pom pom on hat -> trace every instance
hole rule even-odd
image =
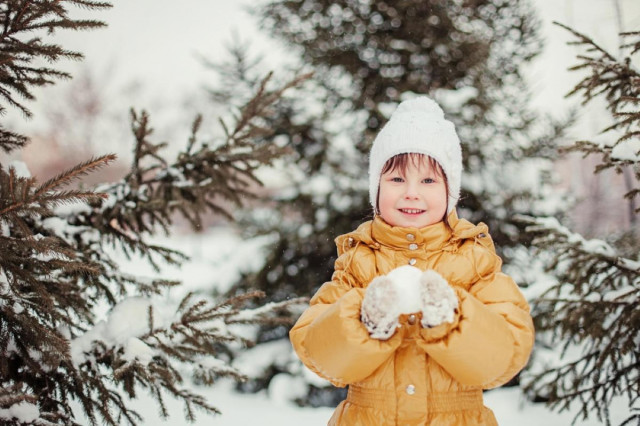
[[[407,114],[424,114],[424,119],[432,118],[433,119],[443,120],[445,119],[443,110],[436,102],[429,98],[424,96],[401,102],[392,115],[392,117]]]
[[[460,142],[453,123],[445,119],[443,110],[436,102],[426,96],[422,96],[401,102],[389,120],[376,137],[371,148],[369,162],[369,179],[370,201],[375,211],[377,211],[377,197],[381,173],[384,165],[388,160],[396,155],[406,153],[417,153],[430,156],[440,164],[447,178],[449,195],[447,213],[451,212],[456,206],[460,191],[462,168],[462,156]]]

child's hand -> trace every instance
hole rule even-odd
[[[395,308],[398,295],[391,279],[386,276],[380,276],[373,279],[367,288],[365,294],[361,307],[361,321],[365,326],[372,338],[383,340],[389,339],[395,331],[398,324],[398,313]]]
[[[446,322],[453,323],[458,306],[458,299],[454,290],[442,276],[435,271],[430,269],[424,271],[421,275],[420,279],[422,308],[422,314],[421,325],[426,328],[431,328]]]

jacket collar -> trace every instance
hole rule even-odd
[[[443,221],[421,228],[392,226],[385,222],[380,216],[376,215],[371,226],[371,235],[373,239],[382,245],[397,249],[412,250],[434,250],[442,248],[451,238],[452,232]],[[449,215],[451,219],[453,214],[457,222],[457,217],[454,209]]]
[[[386,223],[381,217],[377,216],[371,221],[364,222],[354,231],[340,236],[335,239],[339,255],[359,244],[365,244],[373,248],[378,248],[382,245],[405,250],[412,250],[411,243],[418,245],[417,249],[432,251],[441,249],[448,245],[452,251],[464,240],[488,235],[488,227],[483,223],[475,225],[464,219],[458,218],[456,209],[453,209],[447,218],[451,228],[450,230],[442,221],[424,228],[400,227],[394,227]],[[409,234],[413,235],[414,240],[410,241]]]

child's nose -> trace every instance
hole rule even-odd
[[[405,198],[408,199],[414,199],[418,197],[417,185],[416,185],[409,183],[406,188],[405,194]]]

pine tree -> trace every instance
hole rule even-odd
[[[528,92],[521,68],[541,50],[537,19],[527,1],[486,0],[471,2],[411,1],[396,2],[376,1],[280,0],[267,3],[258,13],[263,27],[302,57],[301,69],[312,69],[315,77],[289,99],[270,124],[277,136],[294,148],[294,165],[288,166],[289,186],[275,197],[280,213],[277,217],[255,214],[245,229],[277,234],[279,238],[262,270],[239,283],[238,288],[259,287],[277,300],[314,293],[331,275],[336,254],[333,238],[354,229],[371,215],[367,190],[367,155],[372,139],[401,99],[412,94],[429,94],[442,104],[448,117],[455,122],[463,144],[464,161],[463,194],[459,204],[462,217],[487,223],[506,261],[517,249],[522,251],[529,238],[512,218],[515,213],[538,212],[561,215],[557,203],[541,203],[552,194],[552,161],[555,156],[554,142],[569,122],[555,122],[532,112],[527,104]],[[217,66],[226,80],[213,92],[215,100],[228,102],[238,99],[238,86],[245,93],[256,84],[260,65],[235,48],[235,61]],[[265,328],[260,339],[266,341],[286,337],[288,327]],[[272,374],[284,371],[276,365],[255,382],[257,388],[267,384]],[[325,400],[318,402],[311,387],[312,403],[333,403]]]
[[[218,412],[213,403],[190,389],[187,379],[209,386],[222,375],[244,381],[245,377],[221,356],[221,347],[230,342],[252,344],[227,326],[234,324],[279,324],[295,300],[257,306],[254,300],[264,294],[255,290],[225,300],[189,293],[173,307],[174,315],[165,316],[156,296],[181,283],[176,281],[138,277],[120,271],[112,251],[121,251],[129,258],[140,257],[159,271],[162,263],[178,265],[187,259],[180,251],[151,243],[151,237],[161,231],[168,235],[176,218],[186,218],[196,231],[201,228],[203,214],[217,214],[232,220],[231,208],[241,208],[246,199],[256,198],[255,190],[261,183],[255,171],[285,154],[287,149],[272,142],[266,123],[285,90],[300,83],[299,78],[274,89],[270,75],[260,81],[252,96],[226,121],[220,120],[225,136],[216,140],[204,140],[198,133],[204,122],[200,116],[193,123],[189,139],[175,159],[169,159],[163,150],[168,144],[153,141],[149,115],[144,112],[130,112],[134,151],[130,172],[120,181],[102,184],[90,191],[71,188],[78,179],[116,160],[113,154],[94,157],[39,183],[20,162],[0,166],[0,422],[4,425],[43,424],[78,424],[78,416],[84,415],[93,424],[137,424],[143,420],[128,401],[144,390],[155,399],[163,416],[169,416],[163,394],[184,401],[186,419],[193,420],[196,408],[210,414]],[[1,2],[0,86],[1,108],[9,106],[31,115],[24,101],[34,99],[33,89],[71,76],[53,67],[61,59],[80,59],[82,55],[46,41],[46,35],[63,29],[82,30],[104,26],[100,21],[71,19],[70,8],[76,6],[95,11],[110,7],[110,3],[81,0],[45,0],[36,2],[11,0]],[[29,138],[1,127],[0,146],[5,153],[24,147]],[[99,323],[95,310],[106,305],[112,307],[108,317]],[[81,408],[75,410],[71,402],[78,401]],[[245,309],[250,301],[257,307]]]
[[[630,229],[619,234],[604,236],[604,240],[589,240],[561,225],[555,217],[529,217],[522,220],[529,225],[527,230],[535,236],[533,243],[539,251],[539,256],[548,259],[546,266],[553,279],[550,284],[538,283],[544,290],[533,304],[540,344],[536,358],[529,372],[525,389],[535,398],[546,400],[555,409],[561,411],[576,403],[580,407],[573,423],[593,416],[607,425],[611,424],[611,402],[616,399],[628,400],[629,411],[622,425],[640,424],[640,283],[640,244],[638,229]],[[602,131],[609,141],[577,141],[565,151],[600,156],[595,174],[610,168],[621,174],[625,168],[632,171],[637,182],[625,195],[626,200],[637,198],[640,192],[640,72],[632,65],[632,57],[640,52],[640,31],[620,34],[626,40],[622,47],[627,56],[618,59],[587,36],[561,24],[574,35],[575,41],[571,43],[583,47],[584,52],[578,56],[579,62],[572,70],[585,70],[587,74],[568,95],[580,95],[584,105],[599,97],[605,98],[607,111],[613,123]],[[611,208],[626,208],[624,199]],[[556,352],[561,347],[560,360]]]

